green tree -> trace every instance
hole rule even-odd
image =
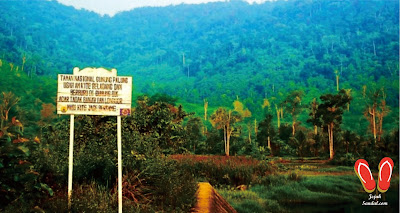
[[[16,97],[15,96],[12,92],[2,92],[2,96],[0,100],[1,101],[0,110],[0,117],[1,121],[0,130],[3,130],[4,124],[4,122],[7,122],[9,118],[9,114],[12,107],[16,105],[20,100],[20,98]]]
[[[318,127],[320,127],[322,125],[321,120],[317,117],[318,105],[319,105],[315,98],[314,98],[310,105],[310,111],[309,116],[311,117],[306,121],[308,122],[312,124],[313,124],[314,130],[314,134],[317,135],[318,133]]]
[[[258,126],[259,132],[257,135],[257,141],[259,144],[260,145],[266,145],[270,150],[271,148],[271,143],[272,139],[276,136],[276,132],[274,128],[272,123],[273,117],[270,113],[266,114],[265,119],[259,123],[259,128]]]
[[[345,90],[341,89],[337,95],[330,94],[322,95],[319,99],[323,102],[319,106],[315,116],[321,120],[323,126],[327,127],[329,143],[329,147],[330,159],[333,159],[334,155],[334,129],[340,129],[340,125],[342,121],[342,115],[344,109],[351,100],[351,98],[347,95]]]
[[[42,191],[47,191],[50,195],[54,195],[52,189],[47,185],[39,181],[40,174],[36,171],[35,166],[32,162],[30,157],[33,151],[37,150],[37,144],[41,141],[36,137],[34,141],[23,137],[23,124],[14,117],[9,121],[7,115],[12,106],[14,106],[19,99],[15,97],[12,93],[3,93],[3,98],[0,103],[0,107],[2,110],[2,122],[3,126],[0,132],[0,202],[0,206],[4,207],[5,206],[12,202],[17,202]],[[8,112],[4,112],[5,109]]]
[[[235,111],[230,110],[228,111],[224,108],[219,107],[211,116],[211,121],[214,127],[218,129],[223,129],[224,137],[225,155],[229,157],[230,143],[230,139],[232,134],[235,129],[235,123],[236,123],[241,120],[241,117],[239,113]]]
[[[292,91],[286,98],[284,102],[285,102],[285,106],[287,111],[291,114],[292,118],[292,134],[294,137],[295,133],[295,128],[298,114],[302,111],[301,103],[303,95],[303,93],[304,92],[296,90],[298,91]]]
[[[371,89],[368,94],[368,96],[366,100],[366,108],[364,112],[364,116],[366,117],[370,124],[370,129],[373,135],[375,142],[380,142],[382,134],[383,134],[383,119],[390,111],[390,110],[386,103],[386,95],[383,87],[379,89]]]
[[[204,137],[202,133],[203,124],[200,118],[198,117],[191,117],[186,124],[185,128],[186,130],[186,138],[188,146],[188,149],[193,151],[193,153],[196,153],[196,148],[198,148],[200,146],[204,139]]]
[[[134,125],[134,130],[138,132],[143,135],[147,134],[156,137],[159,144],[165,153],[175,153],[182,148],[184,141],[184,129],[182,125],[183,119],[190,114],[186,113],[183,109],[181,105],[177,107],[165,102],[160,102],[156,101],[151,105],[149,104],[151,100],[146,96],[138,97],[137,106],[132,114],[131,119],[132,117],[131,125]]]

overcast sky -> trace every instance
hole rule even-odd
[[[210,2],[223,1],[225,0],[56,0],[61,3],[69,6],[73,6],[78,9],[84,8],[88,10],[96,12],[103,15],[106,14],[112,16],[117,12],[130,10],[137,7],[152,6],[158,6],[177,5],[182,3],[191,4],[196,4]],[[258,3],[263,2],[266,0],[245,0],[251,3]]]

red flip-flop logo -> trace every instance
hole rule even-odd
[[[390,185],[390,182],[393,169],[394,163],[392,159],[388,157],[384,157],[379,164],[379,173],[378,186],[378,190],[382,193],[383,193],[387,191]]]
[[[366,192],[370,193],[374,191],[376,186],[376,184],[373,178],[372,173],[369,167],[368,162],[363,159],[360,159],[356,161],[354,168],[355,172],[360,180],[363,187]]]
[[[375,182],[371,171],[369,167],[368,162],[363,159],[358,159],[360,160],[357,160],[354,166],[354,170],[360,180],[363,187],[366,192],[370,193],[374,191],[376,187],[376,183]],[[378,190],[382,193],[386,192],[389,189],[391,177],[394,165],[393,161],[390,157],[386,157],[381,160],[378,167],[379,171],[378,186]]]

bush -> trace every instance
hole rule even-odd
[[[283,175],[266,175],[268,176],[260,177],[259,180],[259,184],[267,186],[278,186],[286,184],[288,181],[288,180],[287,176]]]
[[[298,174],[297,171],[294,171],[290,173],[288,177],[288,179],[292,181],[296,181],[298,182],[302,180],[303,178],[303,176]]]
[[[330,164],[337,165],[350,166],[354,166],[354,164],[357,160],[358,159],[354,156],[355,155],[351,153],[347,153],[345,154],[340,154],[336,155],[332,161],[330,161]]]
[[[25,201],[36,199],[43,197],[44,193],[53,196],[53,190],[46,184],[40,182],[40,174],[35,169],[30,157],[32,153],[38,146],[38,138],[33,141],[23,137],[23,125],[14,117],[10,123],[9,123],[0,130],[0,206],[1,208],[6,206],[12,202],[30,206]],[[3,125],[3,120],[1,120],[1,121]]]
[[[92,182],[88,184],[82,184],[74,188],[72,197],[72,201],[71,212],[102,212],[106,213],[111,212],[118,212],[118,194],[110,191],[107,187]],[[68,212],[68,202],[66,194],[64,196],[58,197],[51,199],[44,203],[43,208],[44,212]],[[139,206],[135,203],[129,200],[123,200],[123,212],[139,212]]]
[[[260,193],[254,192],[251,187],[249,190],[244,191],[240,191],[225,189],[221,189],[217,191],[229,202],[235,210],[236,210],[240,213],[255,212],[266,212],[267,210],[273,212],[281,212],[284,210],[280,207],[278,202],[274,200],[266,199],[260,196]]]
[[[238,205],[235,205],[235,208],[238,212],[243,213],[263,213],[265,212],[265,208],[261,205],[260,204],[260,203],[255,200],[247,200],[249,199],[245,200]]]
[[[197,184],[192,174],[189,172],[179,169],[175,161],[164,158],[155,158],[149,160],[143,165],[144,167],[142,171],[142,177],[146,186],[146,192],[151,194],[152,204],[154,204],[163,211],[168,211],[187,212],[193,205],[195,201],[195,195],[197,188]]]
[[[272,169],[265,161],[259,161],[251,158],[241,157],[212,156],[179,155],[177,156],[172,156],[178,163],[180,169],[196,176],[196,178],[205,179],[213,185],[232,185],[236,186],[241,185],[248,185],[256,181],[258,176],[263,176]]]

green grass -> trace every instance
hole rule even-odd
[[[239,212],[248,213],[266,212],[266,210],[270,212],[282,212],[283,210],[279,205],[279,204],[276,200],[272,200],[261,198],[258,193],[250,190],[244,191],[236,191],[228,189],[221,189],[217,191],[231,204],[233,208]]]
[[[317,171],[324,172],[342,172],[353,171],[354,169],[353,167],[349,166],[335,166],[337,167],[334,167],[322,168]]]
[[[272,175],[264,178],[262,184],[253,186],[248,191],[235,191],[223,189],[218,192],[239,212],[297,212],[302,209],[306,212],[324,212],[334,208],[338,211],[345,209],[356,209],[361,211],[361,204],[363,200],[368,200],[368,194],[364,192],[359,180],[356,175],[343,175],[337,176],[323,175],[291,178],[294,175]],[[387,200],[395,213],[398,206],[399,178],[395,176],[392,180],[392,184],[389,190],[386,194]],[[347,171],[348,167],[338,167],[336,168],[329,168],[333,171]]]
[[[264,186],[260,185],[256,186],[251,189],[259,194],[261,198],[277,200],[279,203],[296,204],[312,204],[316,203],[321,204],[342,204],[354,202],[353,194],[347,193],[347,190],[341,191],[345,187],[341,187],[341,184],[350,185],[352,189],[357,188],[353,191],[357,192],[358,185],[351,183],[350,184],[345,181],[341,179],[337,179],[333,183],[329,177],[325,176],[323,177],[308,177],[299,181],[290,181],[285,184],[272,186]]]

